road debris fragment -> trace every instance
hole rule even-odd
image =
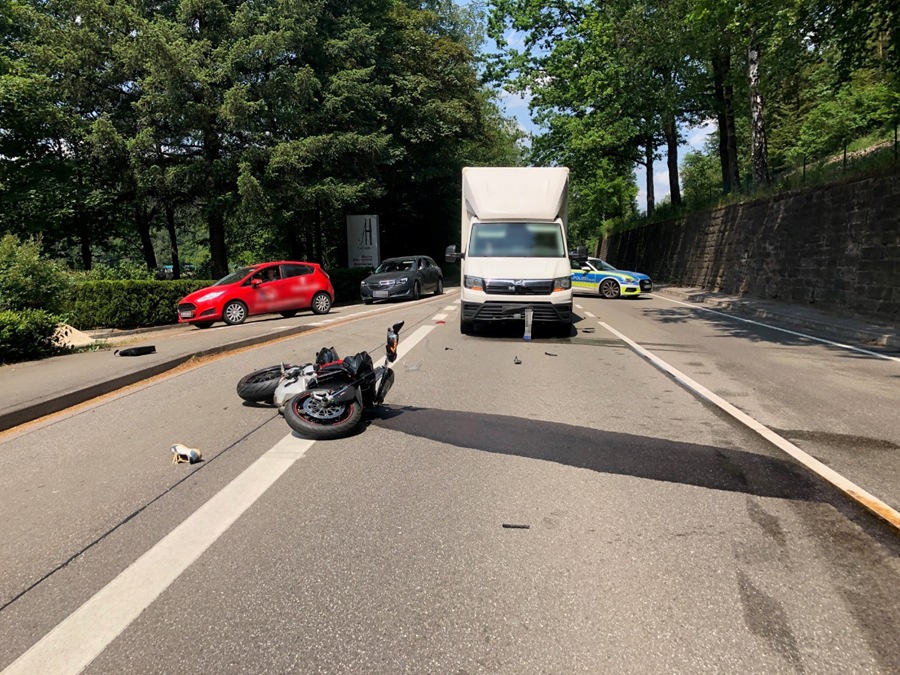
[[[552,356],[557,356],[557,354],[556,353],[552,353],[544,351],[545,355]]]
[[[514,359],[513,363],[517,365],[522,363],[522,361],[518,358],[517,354],[515,357],[514,355]]]
[[[176,443],[171,446],[171,451],[173,455],[172,463],[174,464],[186,462],[192,464],[201,461],[202,457],[202,452],[198,449],[188,447],[180,443]]]
[[[156,351],[154,345],[146,345],[148,346],[143,346],[128,348],[120,350],[115,350],[112,354],[122,356],[137,356],[155,353]]]
[[[503,523],[502,526],[503,528],[512,529],[530,529],[530,525],[526,524]]]

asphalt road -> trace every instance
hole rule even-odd
[[[525,341],[504,330],[465,338],[458,333],[457,295],[448,294],[205,363],[0,437],[0,571],[0,667],[19,672],[155,673],[202,672],[398,673],[900,672],[900,539],[895,531],[766,441],[686,390],[603,327],[602,321],[687,373],[878,496],[897,506],[897,363],[790,339],[781,333],[702,313],[656,297],[618,303],[583,297],[574,338]],[[309,361],[321,346],[335,346],[342,356],[365,348],[380,356],[386,325],[405,319],[395,383],[385,408],[351,439],[311,443],[294,436],[272,408],[242,404],[233,389],[241,374],[280,361]],[[193,465],[169,463],[174,441],[202,449],[205,462]]]

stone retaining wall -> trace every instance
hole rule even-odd
[[[602,243],[601,256],[617,267],[649,273],[656,282],[703,288],[710,291],[800,303],[813,303],[817,309],[855,315],[900,325],[900,172],[889,175],[809,189],[693,214],[682,219],[653,224],[612,236]]]

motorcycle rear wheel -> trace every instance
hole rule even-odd
[[[322,403],[312,396],[317,392],[326,392],[330,390],[314,389],[298,394],[289,400],[284,410],[284,417],[290,427],[299,434],[305,437],[319,440],[334,439],[349,435],[362,419],[362,408],[357,400],[327,405]]]
[[[273,397],[282,374],[282,365],[276,365],[251,372],[240,379],[237,384],[236,389],[239,396],[246,401],[257,402],[273,401]]]

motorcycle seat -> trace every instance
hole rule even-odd
[[[345,374],[351,377],[356,377],[367,370],[373,369],[372,359],[367,352],[360,352],[355,355],[347,357],[339,361],[335,361],[321,365],[317,371],[320,377],[324,377],[338,373]]]
[[[370,355],[366,352],[360,352],[355,355],[345,358],[342,365],[351,376],[355,377],[368,370],[373,370],[373,363]]]

